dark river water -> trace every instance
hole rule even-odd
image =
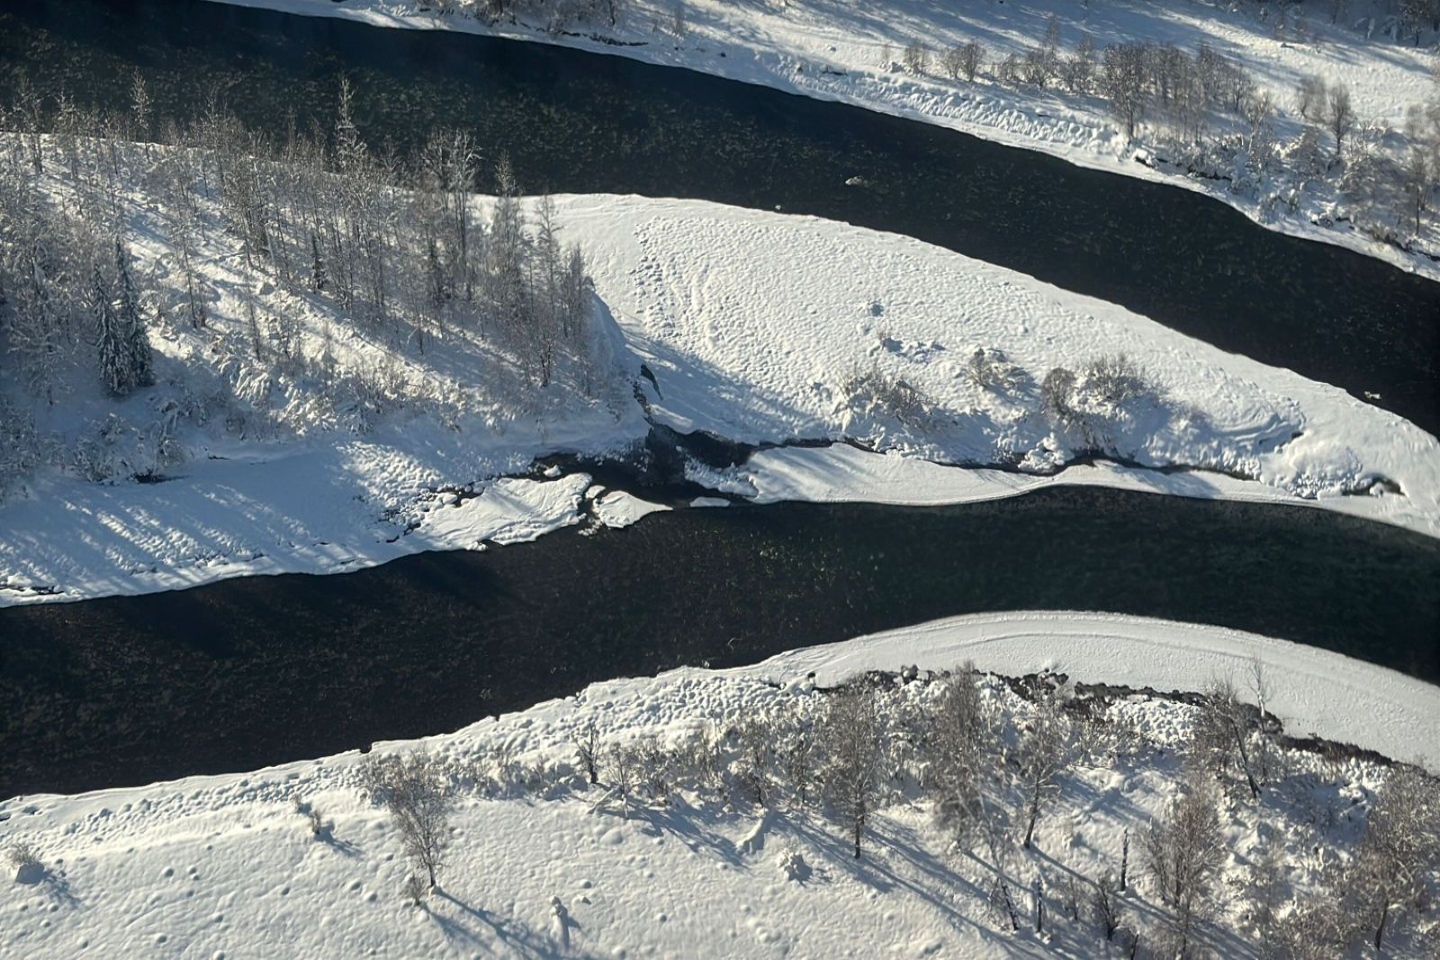
[[[431,553],[345,576],[252,578],[151,596],[0,610],[0,796],[43,790],[69,791],[246,768],[452,729],[614,676],[644,674],[681,664],[737,665],[789,648],[964,612],[1026,608],[1118,611],[1225,625],[1328,647],[1440,681],[1440,541],[1381,525],[1297,507],[1194,501],[1115,491],[1054,489],[1015,499],[953,508],[791,505],[683,511],[649,517],[635,528],[582,537],[572,530],[487,553]],[[1224,206],[1184,191],[1083,169],[936,128],[670,69],[536,45],[377,29],[196,2],[0,1],[0,95],[23,69],[43,88],[63,86],[83,103],[122,103],[132,70],[145,74],[160,116],[188,114],[215,83],[247,123],[279,129],[288,112],[328,117],[339,72],[356,82],[362,128],[394,137],[402,149],[435,123],[472,127],[489,156],[508,151],[532,188],[687,196],[820,215],[905,233],[1126,305],[1189,334],[1351,389],[1381,391],[1385,404],[1434,431],[1439,287],[1368,258],[1264,231]],[[857,174],[872,186],[844,187]]]
[[[631,528],[583,536],[572,530],[484,553],[429,553],[348,575],[241,578],[179,592],[0,610],[0,794],[139,783],[186,773],[237,770],[367,745],[373,740],[435,733],[576,691],[591,681],[690,664],[735,665],[795,647],[970,611],[1089,608],[1220,624],[1332,648],[1440,681],[1440,540],[1312,509],[1204,501],[1088,488],[1060,488],[1002,501],[949,508],[806,505],[740,506],[652,515]]]
[[[1440,286],[1365,256],[1264,230],[1223,204],[1188,191],[1097,171],[924,124],[620,57],[443,32],[388,29],[189,0],[0,0],[0,96],[8,96],[20,68],[43,90],[65,89],[80,103],[127,107],[131,75],[138,70],[149,84],[156,118],[191,115],[214,87],[248,124],[282,133],[292,110],[303,127],[315,116],[331,127],[338,78],[343,72],[357,87],[357,124],[374,143],[390,137],[402,151],[439,125],[471,128],[487,158],[510,154],[527,189],[695,197],[768,210],[776,207],[906,234],[1125,306],[1200,339],[1350,390],[1380,393],[1380,403],[1432,432],[1440,432]],[[846,187],[854,175],[869,186]]]

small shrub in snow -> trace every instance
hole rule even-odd
[[[968,367],[969,376],[973,383],[982,389],[1010,390],[1021,385],[1026,379],[1024,369],[1008,361],[1003,352],[996,349],[977,348],[972,354]]]
[[[929,72],[929,50],[925,45],[917,42],[906,46],[903,55],[903,64],[907,73],[914,75],[923,75]]]
[[[690,731],[679,744],[678,753],[684,767],[683,773],[699,793],[717,793],[723,788],[725,780],[725,758],[720,737],[712,724],[707,723]]]
[[[9,846],[6,852],[6,859],[16,871],[15,882],[25,884],[36,884],[43,878],[45,870],[37,851],[28,842],[20,841]]]
[[[297,797],[294,800],[294,808],[296,813],[305,818],[312,836],[318,839],[329,836],[332,832],[334,825],[332,821],[324,820],[318,809],[312,804]]]
[[[1075,374],[1064,367],[1057,367],[1048,372],[1041,385],[1041,397],[1042,411],[1053,423],[1066,424],[1074,418],[1075,412],[1072,403],[1076,382]]]
[[[606,768],[609,790],[601,802],[608,800],[618,800],[621,804],[624,817],[628,819],[632,800],[639,786],[642,776],[639,758],[635,750],[629,744],[611,743],[606,751]]]
[[[593,785],[599,782],[602,745],[597,726],[591,719],[574,740],[578,760],[589,784]]]
[[[429,890],[423,878],[418,873],[411,873],[407,878],[403,890],[405,897],[415,906],[420,906],[425,898]]]
[[[851,409],[866,416],[891,418],[908,427],[922,430],[929,426],[933,417],[933,405],[922,391],[905,380],[892,377],[876,369],[867,372],[855,374],[844,383],[842,390]]]
[[[630,747],[638,773],[638,785],[649,802],[663,804],[668,800],[672,786],[672,776],[673,758],[655,735],[639,737]]]
[[[1122,354],[1099,357],[1089,362],[1083,373],[1082,388],[1087,394],[1110,406],[1119,406],[1133,399],[1145,397],[1155,397],[1158,391],[1149,380],[1143,369],[1126,355]]]
[[[777,860],[778,866],[788,881],[803,883],[810,878],[812,870],[799,851],[793,850],[782,851]]]

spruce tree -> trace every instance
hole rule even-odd
[[[310,235],[310,243],[312,255],[312,287],[317,292],[324,292],[327,281],[326,272],[316,236],[312,231]]]
[[[153,364],[153,355],[144,320],[140,312],[139,299],[129,268],[129,256],[121,241],[116,239],[115,250],[119,295],[118,323],[132,387],[148,386],[154,383]]]
[[[96,326],[100,378],[107,390],[118,397],[129,393],[133,387],[127,347],[108,289],[98,264],[93,269],[91,302]]]

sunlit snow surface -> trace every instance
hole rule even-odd
[[[815,689],[867,669],[950,668],[970,658],[982,669],[1015,674],[1052,667],[1078,679],[1191,691],[1212,677],[1231,676],[1243,690],[1253,657],[1265,664],[1272,710],[1295,736],[1313,732],[1404,756],[1440,745],[1440,689],[1330,652],[1220,629],[1103,615],[1029,612],[966,617],[778,656],[756,666],[716,672],[686,668],[648,679],[619,680],[423,743],[433,757],[486,769],[502,743],[517,764],[546,763],[570,787],[533,793],[469,790],[458,799],[447,866],[424,910],[410,906],[400,891],[407,873],[400,841],[384,813],[360,799],[356,753],[258,771],[64,797],[34,796],[0,802],[0,836],[31,842],[51,870],[41,884],[0,883],[0,955],[29,957],[628,956],[744,957],[1106,955],[1091,922],[1070,923],[1052,902],[1052,943],[1042,944],[1027,931],[1006,934],[985,907],[989,873],[979,861],[951,850],[923,801],[901,799],[872,818],[865,859],[855,862],[838,826],[814,814],[676,797],[666,807],[638,807],[628,820],[575,778],[573,736],[593,719],[607,743],[654,733],[666,744],[700,727],[817,708]],[[1056,899],[1069,869],[1091,878],[1117,866],[1123,829],[1138,830],[1164,803],[1177,770],[1173,750],[1191,723],[1186,707],[1134,697],[1111,708],[1161,749],[1141,762],[1078,768],[1038,826],[1036,853],[1016,856],[1011,868],[1021,880],[1042,867]],[[1364,761],[1341,760],[1268,792],[1263,815],[1250,803],[1227,805],[1222,913],[1238,917],[1259,830],[1281,829],[1286,843],[1308,850],[1314,817],[1335,817],[1326,841],[1343,847],[1354,841],[1353,804],[1366,802],[1382,774]],[[293,807],[300,798],[334,823],[326,839],[316,839]],[[1315,858],[1292,858],[1289,879],[1301,891],[1315,882]],[[911,683],[897,695],[919,705],[934,688]],[[376,744],[376,754],[408,750],[417,744]],[[1013,704],[1013,693],[993,682],[990,695]],[[568,921],[559,923],[551,899],[559,898]],[[1421,956],[1400,940],[1395,956]],[[1134,903],[1151,898],[1142,878]]]

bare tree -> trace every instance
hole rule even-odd
[[[1330,87],[1326,107],[1325,120],[1329,131],[1336,140],[1335,158],[1338,162],[1341,158],[1345,138],[1355,125],[1355,116],[1348,87],[1343,83],[1337,83]]]
[[[1112,874],[1107,871],[1094,885],[1094,894],[1092,900],[1096,921],[1102,928],[1107,941],[1112,940],[1116,931],[1124,921],[1124,907],[1116,881]]]
[[[790,798],[793,805],[802,809],[809,803],[812,787],[816,774],[817,753],[813,731],[803,722],[796,720],[783,734],[777,747],[778,759],[788,781],[791,792]]]
[[[1056,691],[1047,686],[1037,697],[1032,714],[1021,728],[1014,775],[1016,785],[1020,791],[1026,825],[1022,846],[1028,850],[1031,846],[1035,827],[1043,809],[1059,792],[1063,774],[1073,759],[1071,747],[1072,724],[1064,714],[1063,705]]]
[[[745,720],[738,727],[736,733],[739,749],[739,753],[736,766],[738,777],[755,804],[763,806],[770,797],[772,789],[771,771],[773,750],[772,743],[774,732],[767,723],[753,717]]]
[[[929,787],[936,796],[934,809],[937,819],[962,843],[972,842],[988,820],[987,804],[992,802],[986,791],[997,779],[997,717],[981,697],[973,667],[968,664],[947,680],[935,708],[927,745],[929,764]]]
[[[1412,143],[1408,149],[1402,173],[1403,181],[1403,196],[1406,202],[1407,215],[1413,215],[1416,234],[1421,232],[1423,214],[1428,210],[1437,179],[1437,165],[1431,150],[1426,145]]]
[[[1090,92],[1093,82],[1098,59],[1094,42],[1088,35],[1082,36],[1073,55],[1064,62],[1062,69],[1063,80],[1072,93],[1082,94]]]
[[[960,71],[968,82],[974,82],[984,59],[986,51],[983,45],[971,39],[959,47],[959,67]]]
[[[1124,830],[1122,842],[1122,852],[1119,882],[1119,889],[1123,892],[1128,889],[1128,874],[1130,839],[1130,831],[1128,827]]]
[[[1147,48],[1138,42],[1108,46],[1104,52],[1102,84],[1103,90],[1109,101],[1111,112],[1123,126],[1126,138],[1133,141],[1138,124],[1143,118],[1148,98],[1147,85]]]
[[[381,762],[372,773],[367,791],[372,798],[385,806],[400,834],[406,854],[418,872],[425,872],[432,890],[436,885],[438,874],[443,866],[444,854],[449,841],[448,819],[452,801],[441,768],[428,754],[417,751],[403,758],[393,757]]]
[[[945,74],[952,80],[959,80],[964,73],[963,56],[963,49],[959,46],[953,46],[946,49],[940,56],[940,65]]]
[[[923,75],[929,72],[929,49],[923,43],[915,42],[906,46],[903,55],[903,64],[906,72],[915,75]]]
[[[1260,743],[1256,711],[1240,701],[1230,679],[1212,681],[1207,687],[1201,702],[1192,735],[1192,749],[1206,768],[1227,772],[1234,768],[1242,775],[1253,799],[1258,799],[1261,791],[1259,767],[1256,752],[1265,748]]]
[[[852,840],[855,859],[861,858],[863,833],[879,796],[883,752],[881,724],[875,688],[861,677],[830,694],[821,730],[826,762],[824,780],[827,796],[833,808],[841,817]]]
[[[1423,906],[1432,880],[1440,868],[1440,784],[1418,767],[1404,765],[1393,766],[1375,801],[1350,870],[1343,877],[1342,911],[1345,918],[1370,935],[1377,953],[1395,914]]]
[[[1044,414],[1056,424],[1068,424],[1076,415],[1072,400],[1077,382],[1075,374],[1066,368],[1056,367],[1048,372],[1041,385],[1041,403]]]
[[[1280,932],[1281,910],[1286,899],[1285,869],[1287,853],[1283,839],[1272,829],[1252,855],[1249,872],[1251,885],[1249,894],[1250,914],[1262,958],[1273,958],[1280,955]]]
[[[1152,822],[1144,838],[1147,860],[1162,900],[1171,907],[1170,927],[1172,954],[1177,957],[1187,957],[1192,949],[1195,928],[1206,916],[1212,904],[1213,885],[1226,854],[1214,790],[1203,773],[1192,770],[1177,788],[1177,794],[1166,815]]]
[[[1318,120],[1325,114],[1328,94],[1327,87],[1323,79],[1313,74],[1304,74],[1298,82],[1296,92],[1296,106],[1302,118],[1310,120]]]

